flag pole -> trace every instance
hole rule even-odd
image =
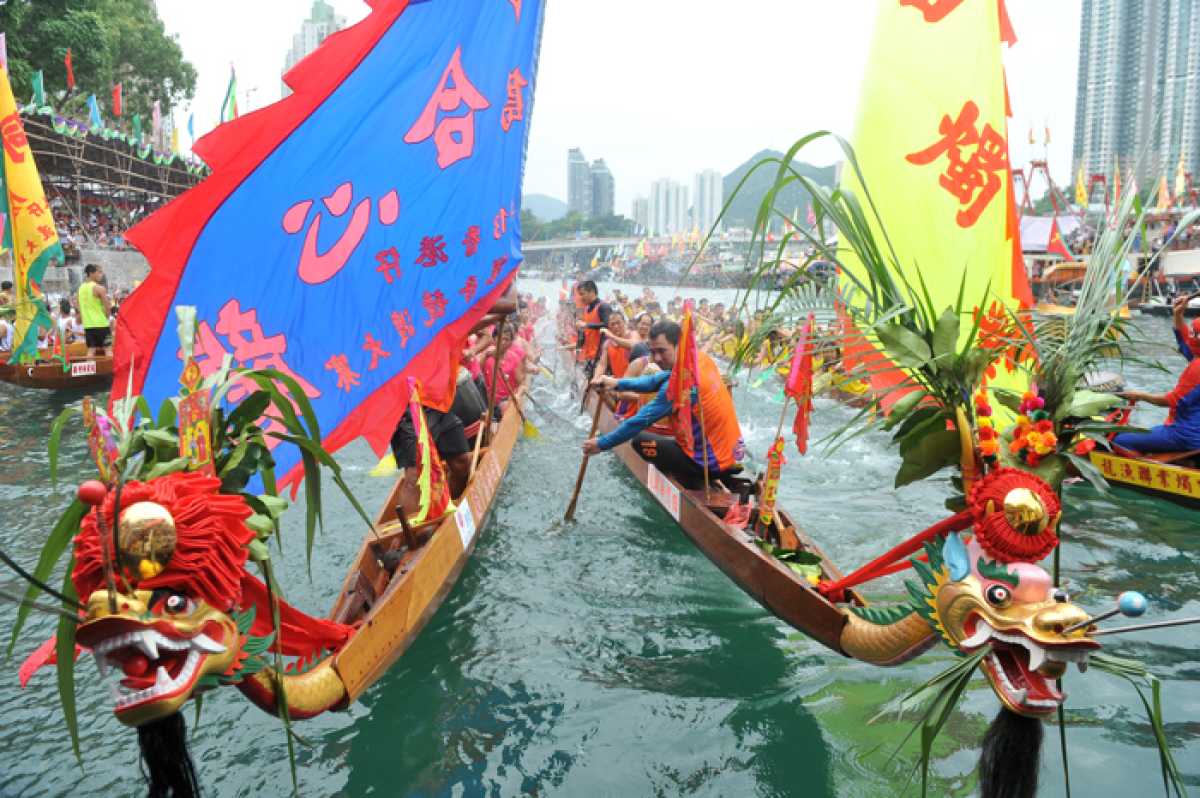
[[[707,456],[708,450],[702,395],[701,375],[698,374],[696,382],[697,399],[700,409],[702,448],[705,497],[707,503],[710,499],[710,490],[708,460]]]

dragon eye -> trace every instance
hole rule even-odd
[[[186,614],[191,612],[194,607],[192,602],[185,596],[181,594],[170,594],[165,600],[164,605],[165,611],[171,614]]]
[[[1065,603],[1069,602],[1069,594],[1064,589],[1056,588],[1051,594],[1054,601],[1058,603]]]
[[[1011,592],[1006,586],[995,584],[988,588],[985,595],[989,603],[998,607],[1005,607],[1011,602]]]

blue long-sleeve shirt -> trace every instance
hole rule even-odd
[[[617,381],[616,390],[643,393],[657,392],[656,397],[635,415],[625,420],[614,430],[596,440],[601,451],[607,451],[630,440],[655,422],[669,415],[673,406],[666,394],[670,372],[665,371]]]

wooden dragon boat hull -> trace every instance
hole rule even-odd
[[[400,485],[399,479],[381,509],[374,525],[379,537],[369,536],[364,542],[346,578],[330,618],[341,623],[362,625],[336,656],[333,666],[346,689],[348,703],[354,701],[405,652],[451,591],[477,544],[479,531],[484,527],[523,425],[517,409],[511,402],[495,429],[489,446],[481,452],[476,470],[463,495],[456,502],[457,512],[412,530],[423,541],[414,549],[406,547],[406,538],[395,514]],[[522,402],[526,392],[522,387],[514,401]],[[385,555],[392,561],[390,569],[384,566]]]
[[[1125,456],[1096,449],[1090,453],[1090,460],[1110,483],[1135,490],[1193,508],[1200,508],[1200,451],[1151,456]]]
[[[93,357],[80,356],[67,359],[67,369],[58,361],[41,362],[29,365],[0,363],[0,380],[21,387],[54,390],[92,389],[110,386],[112,380],[113,368],[113,356]]]
[[[676,521],[682,530],[702,552],[744,591],[777,617],[834,650],[843,653],[841,639],[845,618],[841,610],[827,600],[801,576],[758,546],[750,533],[727,526],[721,519],[737,497],[722,486],[712,485],[707,500],[703,491],[689,491],[642,459],[628,444],[613,450],[633,475],[659,502]],[[805,532],[794,524],[787,512],[776,508],[777,519],[771,529],[786,541],[794,535],[800,549],[820,556],[823,579],[836,580],[842,575]],[[619,423],[606,405],[601,409],[599,431],[605,433],[615,428]],[[590,394],[587,405],[593,413],[597,396]],[[750,528],[757,516],[752,511]]]

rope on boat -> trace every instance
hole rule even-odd
[[[910,566],[908,562],[898,562],[913,554],[923,547],[925,543],[937,537],[963,530],[971,526],[974,520],[972,512],[968,509],[937,523],[889,550],[879,557],[839,580],[823,581],[816,586],[817,590],[831,602],[846,602],[845,590],[880,577],[902,570]]]

